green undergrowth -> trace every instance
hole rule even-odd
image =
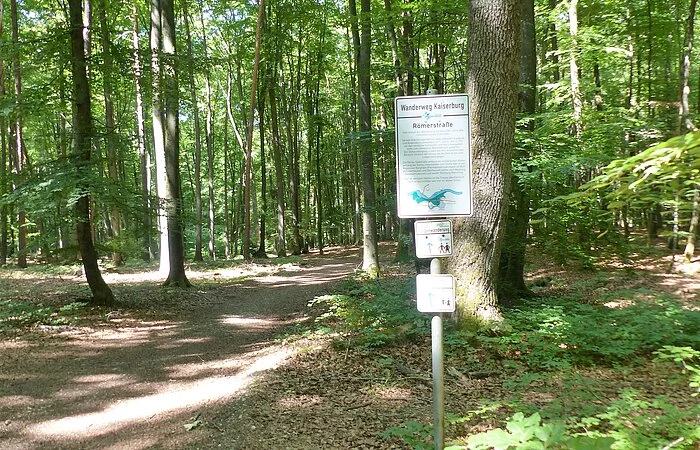
[[[461,367],[497,366],[502,387],[510,399],[448,420],[447,436],[453,436],[451,449],[601,449],[630,450],[660,448],[694,449],[700,440],[700,312],[689,308],[673,295],[647,287],[624,289],[614,273],[600,273],[593,277],[565,287],[558,279],[560,295],[541,296],[503,311],[505,321],[497,326],[466,331],[447,321],[444,337],[445,357],[462,363]],[[336,347],[363,349],[384,346],[383,355],[413,338],[429,336],[429,316],[416,312],[413,279],[372,280],[356,278],[346,282],[339,293],[316,298],[311,304],[323,310],[316,322],[316,331],[337,334]],[[430,424],[408,422],[383,432],[388,445],[400,442],[409,448],[432,449]],[[490,424],[490,431],[476,432],[483,421]]]
[[[36,304],[29,302],[9,300],[0,301],[0,331],[19,328],[23,328],[36,325],[47,325],[51,326],[66,325],[70,325],[79,321],[88,311],[88,304],[84,302],[72,302],[59,307],[48,306],[41,304]]]

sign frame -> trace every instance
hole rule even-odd
[[[450,220],[416,220],[414,223],[416,258],[433,258],[446,257],[451,255],[453,246],[452,233],[452,224]]]
[[[473,215],[470,101],[467,94],[449,94],[396,97],[395,102],[396,166],[397,174],[397,215],[402,218],[469,216]]]
[[[455,294],[456,286],[455,277],[450,274],[419,274],[416,279],[417,303],[417,308],[419,312],[432,313],[451,313],[455,311],[456,305],[456,298]],[[437,293],[439,295],[437,299],[433,299],[433,295]]]

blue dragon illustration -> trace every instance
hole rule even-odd
[[[442,189],[427,197],[423,192],[424,191],[416,190],[410,193],[414,201],[419,204],[423,202],[428,202],[428,208],[433,209],[441,206],[446,203],[454,203],[454,201],[448,200],[445,197],[448,193],[456,195],[460,195],[463,193],[452,189]]]

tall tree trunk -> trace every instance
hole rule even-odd
[[[571,45],[569,57],[570,67],[570,93],[572,101],[572,107],[573,109],[571,134],[575,136],[580,136],[582,129],[582,117],[583,103],[580,88],[578,61],[579,48],[578,41],[578,8],[577,10],[578,0],[570,0],[568,12],[569,16],[569,30],[571,38]]]
[[[183,4],[183,14],[186,40],[188,63],[188,79],[190,91],[190,97],[194,126],[194,193],[196,221],[195,226],[195,250],[194,261],[203,261],[202,247],[203,243],[202,233],[203,225],[203,208],[202,197],[201,174],[202,147],[201,144],[201,129],[195,82],[195,66],[189,20],[189,13],[187,7],[187,0]]]
[[[680,102],[678,130],[679,134],[684,132],[693,131],[696,129],[690,117],[689,104],[690,89],[689,85],[690,75],[690,64],[694,34],[694,22],[697,0],[691,0],[688,16],[686,23],[685,36],[680,66],[680,89],[679,98]]]
[[[22,88],[20,58],[18,17],[17,8],[17,0],[11,0],[10,4],[11,8],[12,38],[13,48],[12,55],[14,79],[15,133],[15,169],[19,178],[23,176],[24,167],[23,130],[22,107],[21,108],[22,94]],[[27,262],[26,248],[27,242],[26,213],[20,204],[19,208],[17,224],[18,234],[18,241],[17,264],[20,268],[27,268]]]
[[[256,104],[256,97],[258,85],[258,79],[260,60],[262,26],[264,21],[265,11],[264,0],[260,0],[258,7],[258,14],[256,32],[255,53],[251,86],[250,103],[245,151],[245,184],[244,201],[245,209],[243,251],[243,256],[245,260],[250,260],[251,225],[250,206],[251,208],[252,174],[252,143],[254,127],[254,119]]]
[[[91,153],[92,129],[91,102],[86,67],[85,49],[82,31],[83,29],[81,0],[69,0],[71,31],[71,63],[73,78],[73,111],[74,163],[78,171],[80,183],[85,187],[89,176]],[[112,305],[115,299],[111,290],[103,280],[97,261],[97,254],[93,243],[89,216],[90,202],[89,194],[85,193],[77,200],[75,208],[77,219],[76,229],[85,275],[93,296],[93,303],[101,305]]]
[[[232,256],[231,247],[231,230],[229,216],[229,191],[228,187],[229,185],[228,170],[229,150],[228,127],[228,122],[224,120],[224,137],[223,135],[224,143],[224,153],[223,157],[224,161],[223,173],[224,179],[224,214],[225,232],[224,237],[225,249],[225,258],[229,260]]]
[[[167,215],[165,206],[166,188],[166,169],[164,143],[163,109],[162,105],[160,52],[161,32],[161,11],[160,0],[151,0],[150,48],[151,54],[152,88],[152,110],[153,144],[156,163],[156,189],[158,204],[158,224],[160,236],[160,246],[159,269],[161,274],[168,274],[170,270],[170,263]]]
[[[525,256],[530,204],[527,194],[516,176],[512,176],[510,202],[501,255],[497,290],[501,301],[510,301],[518,297],[531,295],[526,286],[524,276]],[[521,23],[519,112],[530,117],[522,128],[522,133],[533,132],[535,122],[533,116],[536,111],[537,62],[535,24],[534,0],[523,0],[521,4]],[[521,150],[521,157],[527,157],[527,150]]]
[[[265,94],[266,87],[264,82],[260,92],[259,100],[257,107],[258,111],[260,147],[260,162],[261,184],[261,196],[262,206],[261,204],[262,213],[259,217],[259,245],[256,253],[256,257],[263,258],[267,258],[266,247],[266,230],[267,196],[267,175],[265,137],[265,128],[266,124],[265,117]]]
[[[108,169],[108,174],[109,178],[115,185],[119,183],[119,179],[118,162],[119,158],[117,145],[114,112],[114,106],[112,96],[112,74],[113,68],[111,52],[111,45],[110,34],[107,21],[106,0],[101,0],[99,6],[99,17],[101,32],[103,55],[103,88],[105,111],[105,144],[107,153]],[[115,202],[111,209],[111,216],[110,220],[113,239],[118,240],[121,232],[121,213]],[[123,262],[123,256],[120,250],[115,249],[112,254],[112,261],[115,266],[120,266]]]
[[[165,123],[164,144],[166,177],[165,204],[167,214],[169,257],[169,274],[164,284],[182,287],[191,286],[185,274],[184,259],[184,249],[182,215],[182,200],[180,178],[179,137],[179,95],[174,5],[172,0],[161,0],[162,19],[162,61],[165,104]]]
[[[0,114],[0,197],[4,196],[7,192],[8,184],[8,160],[5,117]],[[3,203],[0,207],[0,265],[7,264],[8,248],[8,230],[7,225],[8,213],[8,209],[7,205]],[[0,98],[5,98],[5,79],[4,75],[5,67],[4,61],[0,58]],[[4,36],[4,2],[0,2],[0,41]]]
[[[205,80],[205,96],[207,111],[205,129],[206,134],[207,164],[208,203],[209,233],[209,243],[208,248],[209,256],[212,260],[216,260],[215,241],[215,205],[214,190],[215,186],[214,169],[214,163],[213,126],[213,110],[211,98],[212,94],[209,65],[206,63],[204,72]],[[202,26],[202,43],[205,60],[208,61],[208,53],[206,29],[204,18],[204,10],[200,0],[200,18]]]
[[[358,92],[359,96],[359,125],[360,140],[362,185],[363,201],[362,215],[363,219],[363,270],[376,276],[379,270],[376,216],[376,205],[374,179],[374,162],[371,117],[370,57],[371,49],[371,31],[370,0],[361,0],[360,29],[359,49],[357,63]],[[353,15],[353,22],[357,20],[357,12],[355,0],[349,0],[351,17]]]
[[[270,105],[270,117],[272,132],[272,138],[273,156],[275,171],[276,197],[277,203],[277,231],[276,248],[278,257],[286,256],[285,221],[285,213],[284,178],[282,160],[281,138],[279,128],[279,118],[277,110],[276,87],[276,83],[269,83],[268,93],[268,97]]]
[[[142,68],[139,39],[138,12],[137,6],[134,2],[132,6],[132,13],[133,27],[132,31],[134,80],[135,86],[136,117],[137,139],[140,172],[141,210],[143,225],[141,232],[142,246],[142,253],[141,258],[145,261],[150,261],[154,254],[153,253],[151,235],[152,219],[150,203],[150,155],[146,148],[146,141],[144,111],[142,92]]]
[[[469,0],[469,15],[468,47],[470,58],[468,85],[471,102],[471,113],[473,168],[473,218],[454,220],[454,246],[449,268],[457,277],[457,312],[460,319],[472,313],[485,320],[496,320],[501,318],[498,308],[496,288],[503,230],[511,181],[511,161],[514,144],[515,120],[518,98],[518,66],[520,46],[520,2],[516,0]]]

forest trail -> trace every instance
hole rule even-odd
[[[333,285],[353,273],[360,261],[357,249],[330,249],[326,255],[304,256],[299,264],[261,276],[216,283],[193,288],[191,293],[193,308],[169,315],[165,320],[137,320],[114,312],[105,326],[48,329],[31,339],[4,340],[0,345],[0,449],[64,449],[239,448],[222,433],[222,440],[202,442],[203,434],[187,430],[201,427],[205,415],[210,426],[217,427],[212,417],[218,414],[231,415],[235,409],[231,402],[242,395],[261,372],[279,365],[300,349],[274,341],[285,328],[308,318],[308,302],[317,296],[332,292]]]

